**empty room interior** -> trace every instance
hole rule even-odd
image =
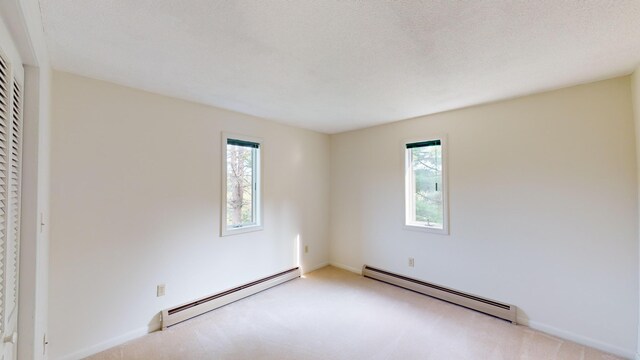
[[[192,1],[0,0],[0,359],[627,359],[640,360],[639,192],[640,184],[640,2],[636,0],[499,1],[341,0],[198,0]]]

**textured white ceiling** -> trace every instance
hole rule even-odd
[[[57,69],[233,110],[323,132],[334,133],[630,73],[640,62],[640,1],[636,0],[434,1],[402,0],[188,0],[40,0],[47,39],[53,66]]]

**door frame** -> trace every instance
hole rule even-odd
[[[20,276],[18,314],[18,342],[17,351],[19,359],[46,359],[48,284],[48,261],[49,233],[47,224],[49,216],[49,155],[50,89],[51,73],[43,29],[38,0],[2,0],[0,4],[0,19],[8,30],[12,41],[22,61],[24,70],[23,97],[22,199],[21,210],[19,272]]]

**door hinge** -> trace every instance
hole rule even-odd
[[[44,214],[42,211],[40,214],[40,232],[42,232],[44,228],[45,224],[44,218]]]
[[[47,337],[46,332],[43,337],[43,356],[46,355],[47,346],[49,343],[47,339]]]

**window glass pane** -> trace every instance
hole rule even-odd
[[[443,217],[442,148],[438,141],[438,145],[433,145],[410,148],[406,151],[410,151],[413,180],[414,197],[415,211],[415,221],[422,223],[429,227],[434,228],[443,229]]]
[[[227,228],[236,228],[257,223],[255,218],[256,186],[256,158],[257,148],[242,145],[230,144],[231,140],[227,145],[227,200],[226,209],[227,217],[226,222]]]

